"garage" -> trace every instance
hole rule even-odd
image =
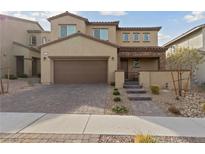
[[[80,83],[107,83],[107,60],[105,59],[91,59],[93,60],[85,59],[82,59],[78,60],[54,60],[54,83],[59,84],[70,84],[75,83],[73,84]]]
[[[65,38],[52,41],[41,46],[41,83],[46,85],[55,83],[56,84],[61,84],[92,83],[104,83],[109,84],[115,81],[115,72],[117,69],[117,52],[118,46],[107,41],[99,40],[85,34],[80,33],[76,33],[72,35]]]

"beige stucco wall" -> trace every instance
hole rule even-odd
[[[115,87],[118,88],[123,88],[124,82],[125,81],[124,78],[125,76],[124,71],[116,71],[115,74]]]
[[[108,57],[108,83],[114,82],[115,78],[114,77],[114,73],[116,69],[117,71],[117,48],[91,40],[87,38],[81,36],[77,36],[63,41],[41,48],[41,82],[44,84],[48,84],[53,83],[53,59],[48,57],[70,58],[68,57]],[[43,57],[47,57],[46,61]]]
[[[116,37],[117,41],[118,44],[122,46],[157,46],[158,44],[158,31],[130,31],[126,30],[127,31],[119,30],[118,29]],[[136,32],[140,34],[140,40],[137,42],[133,41],[132,36],[132,34],[135,32]],[[149,33],[150,35],[150,41],[147,42],[143,41],[143,33]],[[124,33],[129,33],[129,40],[128,42],[124,42],[122,38],[123,34]]]
[[[27,74],[28,76],[32,76],[32,57],[39,58],[39,61],[37,63],[37,73],[40,74],[40,53],[35,51],[30,50],[27,48],[17,45],[13,44],[13,60],[15,63],[15,67],[16,65],[16,56],[24,56],[24,74]],[[16,69],[13,71],[15,71],[14,74],[16,74]]]
[[[65,16],[61,17],[51,20],[51,32],[50,37],[51,41],[55,40],[59,38],[60,38],[59,31],[60,33],[60,25],[65,24],[75,24],[77,29],[77,31],[79,31],[83,33],[86,33],[86,24],[84,20],[81,20],[77,18],[70,16]]]
[[[0,55],[0,59],[1,67],[5,67],[8,65],[10,68],[10,74],[12,74],[17,75],[15,74],[16,70],[16,61],[14,55],[15,57],[13,50],[13,41],[15,41],[25,45],[27,45],[28,39],[28,35],[27,30],[41,30],[39,26],[35,23],[34,22],[30,22],[24,21],[17,19],[6,18],[4,21],[0,21],[0,33],[2,38],[3,38],[1,46],[2,46],[2,51]],[[2,76],[3,76],[7,73],[6,70],[3,70],[2,72]]]
[[[116,43],[116,26],[105,26],[101,25],[103,26],[97,25],[88,25],[87,28],[87,32],[86,30],[87,35],[89,35],[93,36],[93,29],[96,28],[107,28],[108,30],[108,38],[110,42],[115,43]]]
[[[155,71],[157,72],[151,71],[152,72],[147,71],[145,72],[140,72],[139,79],[140,84],[144,86],[145,88],[149,88],[152,85],[157,85],[161,88],[165,88],[167,82],[169,90],[170,89],[174,89],[174,86],[171,72],[169,71]],[[190,86],[190,72],[188,71],[184,71],[182,75],[182,78],[186,80],[183,81],[183,88],[185,88],[188,84],[188,89]],[[178,80],[178,73],[175,71],[173,71],[174,80],[177,80]],[[178,81],[176,81],[176,88],[178,84],[177,82]]]

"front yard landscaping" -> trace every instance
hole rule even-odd
[[[135,140],[136,136],[128,135],[98,135],[86,134],[82,135],[78,134],[52,134],[44,133],[46,134],[29,133],[25,134],[25,133],[10,134],[4,133],[0,133],[0,143],[137,143],[139,142],[135,142]],[[145,138],[149,140],[141,140],[139,143],[205,143],[205,138],[201,137],[202,138],[190,137],[184,137],[164,136],[149,136]]]
[[[120,89],[112,87],[111,86],[108,94],[108,99],[105,109],[105,114],[111,114],[130,115],[132,110],[131,102],[129,102],[128,98],[127,100],[127,95],[124,89]]]
[[[156,104],[157,105],[161,107],[167,115],[168,116],[173,116],[192,117],[205,117],[204,105],[205,101],[205,94],[203,93],[199,93],[198,91],[194,90],[190,93],[188,95],[187,93],[185,97],[180,97],[175,95],[174,91],[168,90],[161,90],[159,95],[155,95],[151,94],[153,100]]]

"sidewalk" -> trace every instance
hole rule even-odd
[[[129,116],[107,115],[98,115],[76,114],[55,114],[33,113],[16,113],[0,112],[0,133],[45,133],[68,134],[90,134],[123,135],[134,135],[139,133],[148,134],[159,136],[176,136],[199,137],[205,137],[205,118],[196,118],[162,117],[151,117]]]

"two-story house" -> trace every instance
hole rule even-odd
[[[47,43],[40,46],[41,50],[41,80],[43,84],[58,83],[110,83],[115,81],[115,70],[123,70],[125,73],[125,79],[133,79],[138,71],[143,70],[161,70],[165,69],[165,52],[167,48],[161,47],[158,46],[158,33],[161,27],[119,27],[119,21],[105,22],[91,22],[87,19],[67,12],[48,18],[51,24],[50,41]]]
[[[168,48],[167,53],[174,52],[176,48],[193,48],[199,50],[197,51],[204,55],[205,55],[205,24],[203,24],[195,27],[189,30],[175,38],[163,45]],[[201,84],[201,83],[205,83],[205,62],[203,63],[198,65],[196,70],[195,71],[195,79],[194,77],[195,82]]]
[[[25,74],[29,76],[35,76],[39,74],[40,74],[40,49],[37,47],[50,40],[47,40],[49,33],[43,30],[43,29],[38,22],[24,19],[5,15],[0,14],[0,77],[4,77],[8,72],[9,70],[9,74],[16,76],[20,76],[23,74]]]

